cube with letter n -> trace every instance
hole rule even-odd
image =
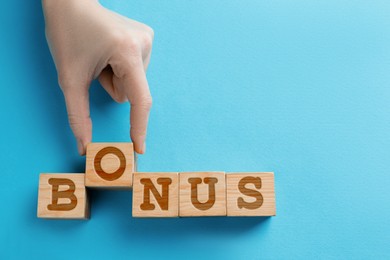
[[[150,172],[146,173],[136,172],[133,177],[133,209],[132,213],[133,217],[178,217],[179,204],[178,206],[179,194],[178,188],[179,178],[177,172]]]

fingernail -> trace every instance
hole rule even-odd
[[[146,144],[144,141],[141,151],[141,152],[143,155],[146,151]]]

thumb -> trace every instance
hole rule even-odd
[[[86,149],[87,144],[91,142],[92,136],[92,122],[90,117],[89,100],[89,82],[82,84],[76,84],[67,82],[65,83],[60,83],[65,99],[68,116],[69,123],[77,142],[78,149],[79,155],[85,155]]]

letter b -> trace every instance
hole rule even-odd
[[[77,198],[74,193],[76,188],[75,189],[75,184],[72,180],[63,178],[50,178],[48,181],[49,184],[52,185],[52,203],[47,206],[48,210],[57,211],[69,211],[74,209],[77,205]],[[59,198],[62,198],[69,199],[69,203],[65,203],[59,204],[58,201]],[[59,186],[63,185],[61,186],[68,186],[68,189],[63,191],[59,191]]]

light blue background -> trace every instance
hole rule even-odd
[[[275,171],[277,216],[272,218],[231,218],[133,219],[131,215],[131,191],[92,191],[92,218],[88,221],[49,221],[35,218],[39,172],[83,172],[86,160],[78,156],[76,146],[68,125],[62,94],[57,84],[56,73],[45,39],[43,17],[39,1],[3,1],[0,9],[1,39],[1,127],[0,131],[1,157],[0,259],[42,258],[64,259],[70,257],[93,259],[179,258],[268,259],[304,259],[317,258],[390,259],[390,1],[346,1],[334,0],[312,1],[237,1],[132,1],[104,0],[103,5],[122,14],[150,25],[155,31],[154,48],[148,78],[154,100],[147,142],[147,154],[139,158],[139,171],[182,171],[205,170],[246,171]],[[128,106],[113,103],[97,82],[91,87],[91,110],[94,126],[93,141],[128,141]]]

